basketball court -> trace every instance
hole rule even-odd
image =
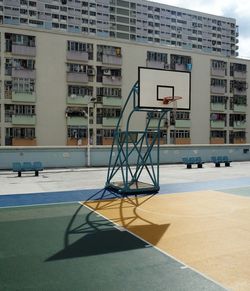
[[[190,109],[191,77],[189,72],[168,71],[155,69],[138,68],[138,81],[133,87],[124,107],[132,101],[132,107],[123,131],[119,127],[121,119],[118,121],[107,169],[86,169],[63,171],[45,171],[35,178],[24,174],[22,178],[14,177],[11,172],[1,173],[0,182],[3,186],[0,191],[0,290],[51,290],[122,291],[183,290],[187,291],[204,290],[250,290],[250,226],[248,222],[250,218],[250,162],[233,162],[231,167],[217,167],[208,163],[202,168],[186,169],[185,165],[160,165],[159,156],[159,139],[160,123],[169,110]],[[147,114],[144,130],[130,129],[132,116],[143,112]],[[159,113],[159,122],[151,141],[148,137],[148,131],[152,113]],[[151,155],[153,146],[157,147],[156,158]],[[131,163],[136,158],[137,164]]]
[[[103,192],[101,188],[95,189],[107,175],[107,169],[97,169],[93,170],[81,169],[74,172],[56,171],[45,171],[35,178],[27,174],[20,179],[10,172],[0,174],[0,183],[6,187],[1,189],[0,202],[0,230],[1,234],[0,247],[0,277],[3,290],[116,290],[249,290],[250,282],[249,238],[250,188],[250,162],[234,163],[230,167],[215,168],[213,164],[206,164],[203,169],[187,170],[184,165],[168,165],[160,167],[161,191],[155,195],[120,197],[112,196],[99,200]],[[87,176],[93,187],[84,188],[84,180]],[[27,188],[41,191],[36,193],[26,192]],[[88,201],[94,194],[96,201]]]

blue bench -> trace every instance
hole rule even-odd
[[[185,157],[182,159],[184,164],[186,164],[187,168],[190,169],[193,167],[191,166],[195,164],[196,165],[197,165],[198,168],[202,168],[203,167],[203,163],[201,157]]]
[[[229,167],[231,162],[233,162],[229,160],[228,156],[213,156],[212,155],[211,160],[215,165],[215,167],[220,167],[220,164],[223,163],[224,163],[226,167]]]
[[[35,176],[37,176],[39,175],[39,171],[43,171],[44,168],[43,167],[42,163],[39,161],[37,161],[32,163],[30,162],[25,162],[21,163],[19,162],[15,162],[12,164],[12,168],[13,172],[17,172],[18,173],[18,177],[21,177],[22,172],[33,171],[35,172]]]

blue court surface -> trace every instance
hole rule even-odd
[[[0,197],[0,207],[10,207],[21,206],[36,205],[58,203],[65,203],[83,201],[87,200],[93,197],[93,199],[98,199],[101,197],[104,190],[102,189],[84,189],[82,190],[74,190],[49,192],[33,193],[22,194],[2,195]],[[195,182],[176,184],[162,184],[159,194],[175,193],[195,191],[204,190],[222,190],[229,193],[231,190],[233,194],[245,195],[246,196],[250,195],[249,186],[250,188],[250,178],[245,177],[245,178],[214,180],[198,182],[194,183]],[[111,194],[110,193],[110,197],[117,197]]]

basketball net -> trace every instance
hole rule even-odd
[[[166,105],[171,104],[171,102],[173,106],[171,107],[173,108],[172,111],[174,122],[174,124],[176,120],[177,108],[177,101],[183,98],[180,96],[165,96],[163,99],[163,104]]]
[[[166,96],[164,97],[163,98],[163,104],[166,105],[170,104],[171,102],[173,105],[173,111],[175,111],[176,113],[177,107],[177,101],[183,98],[180,96]]]

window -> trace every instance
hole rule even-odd
[[[234,73],[235,71],[238,72],[246,73],[247,69],[247,65],[245,64],[235,63],[231,63],[230,66],[230,75],[233,76],[234,76]]]
[[[68,96],[73,98],[77,96],[81,96],[84,97],[85,95],[92,96],[93,96],[93,87],[89,87],[79,86],[69,85],[68,88]]]
[[[245,93],[245,92],[248,87],[247,83],[244,81],[232,80],[234,81],[230,81],[230,92],[234,92],[234,88],[235,89],[243,93]]]
[[[93,45],[94,44],[86,43],[72,41],[68,41],[67,43],[67,47],[68,51],[81,52],[88,52],[90,56],[89,57],[89,59],[94,59],[93,58]],[[91,55],[92,57],[92,58],[90,58]]]
[[[214,130],[210,132],[210,137],[213,138],[224,138],[225,140],[226,136],[226,131],[224,131]]]
[[[121,112],[121,109],[109,108],[103,108],[103,117],[119,117]]]
[[[246,106],[247,104],[247,96],[244,96],[234,95],[233,99],[233,103],[236,105],[242,105]]]
[[[170,137],[173,138],[190,138],[190,131],[188,130],[171,130],[170,133]]]
[[[224,96],[222,96],[212,95],[211,98],[211,103],[226,103],[228,97]]]
[[[176,69],[176,65],[182,65],[186,66],[188,64],[192,64],[192,61],[190,56],[176,55],[171,55],[171,69]]]
[[[12,63],[13,68],[17,69],[21,69],[34,70],[35,68],[35,60],[29,59],[14,59],[13,58]]]
[[[147,60],[150,61],[162,62],[167,63],[167,54],[165,53],[160,53],[151,51],[147,51]]]
[[[11,122],[11,119],[12,115],[34,115],[35,113],[35,105],[18,105],[6,104],[5,107],[5,122]]]
[[[4,81],[4,98],[7,99],[11,99],[12,97],[12,81]]]
[[[108,55],[112,56],[121,57],[121,47],[106,46],[102,45],[97,45],[97,61],[102,61],[103,59],[103,55]]]
[[[107,96],[114,97],[119,97],[123,96],[121,94],[121,88],[116,88],[102,87],[98,87],[97,90],[97,97]]]
[[[223,61],[213,60],[212,61],[212,68],[214,69],[225,70],[226,68],[227,63]]]
[[[35,81],[34,79],[24,78],[13,78],[12,81],[12,88],[14,92],[25,93],[31,93],[35,91]]]
[[[6,137],[19,138],[35,138],[35,128],[6,128]]]
[[[176,114],[176,119],[179,120],[190,120],[190,112],[181,111],[177,111]],[[172,110],[171,113],[173,114]]]
[[[218,79],[212,78],[211,81],[211,86],[213,86],[226,87],[227,81],[223,79]]]
[[[72,63],[68,63],[67,66],[67,72],[74,73],[87,73],[87,70],[88,66],[86,65]]]
[[[77,138],[75,139],[83,138],[87,138],[87,129],[85,128],[74,126],[69,126],[67,132],[68,137],[71,138]]]
[[[114,136],[115,129],[114,131],[114,129],[103,129],[103,136],[106,138],[110,138]]]

